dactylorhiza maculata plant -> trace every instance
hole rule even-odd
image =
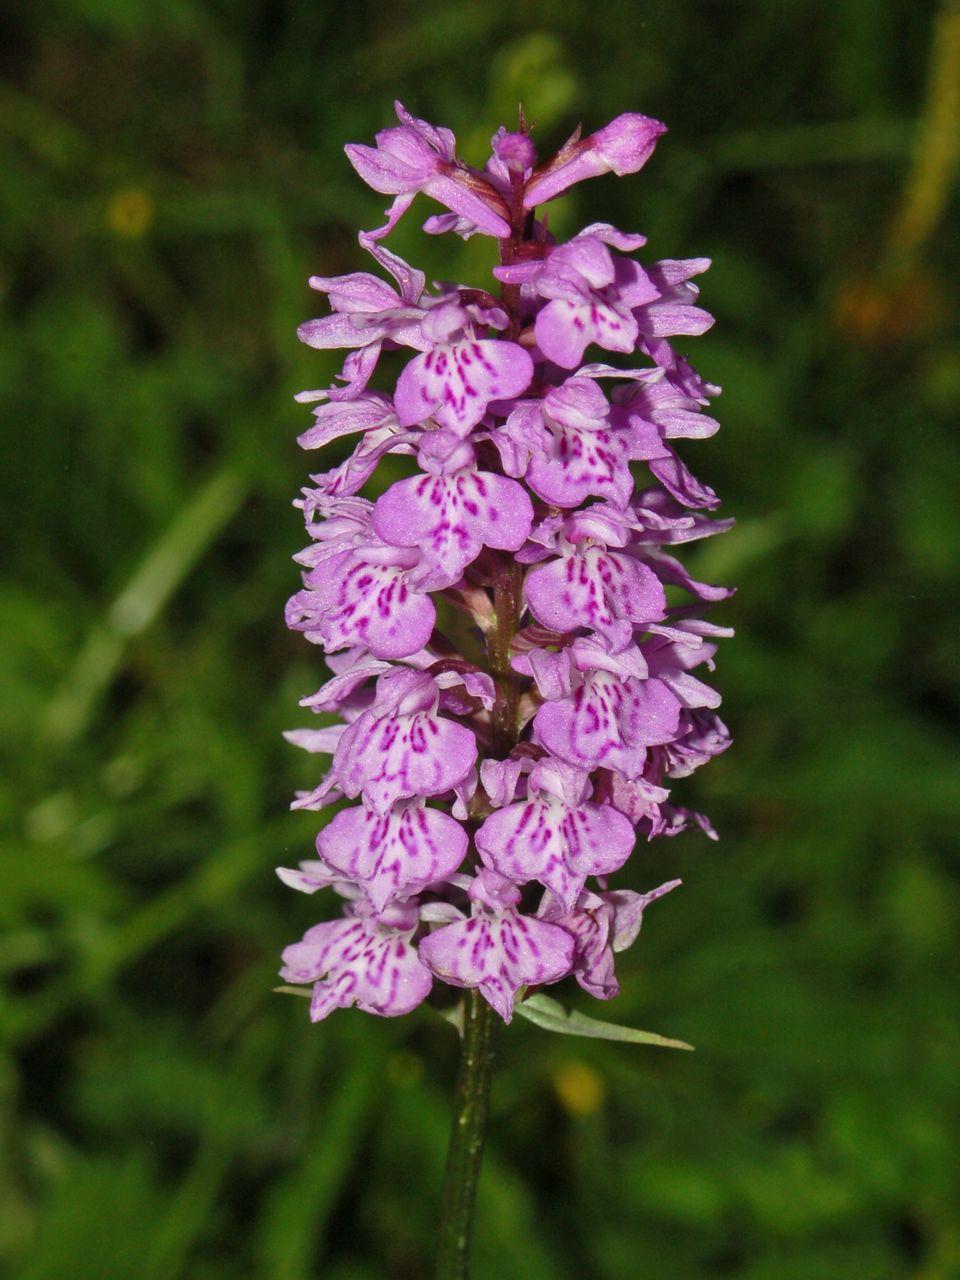
[[[360,440],[345,462],[313,477],[300,502],[311,544],[299,555],[304,585],[287,603],[287,624],[323,648],[332,677],[302,705],[338,722],[288,735],[305,750],[332,757],[323,780],[294,804],[310,810],[349,800],[316,836],[317,858],[279,875],[307,894],[330,886],[346,901],[341,918],[316,925],[283,953],[285,981],[312,985],[311,1016],[315,1021],[346,1005],[384,1016],[405,1015],[440,985],[473,990],[467,1025],[486,1001],[506,1023],[534,989],[571,977],[603,1001],[618,994],[613,955],[634,942],[646,907],[679,881],[640,893],[611,884],[638,842],[696,826],[714,836],[706,818],[670,803],[670,786],[728,747],[728,732],[715,713],[720,697],[696,673],[713,668],[714,640],[730,632],[696,617],[702,607],[730,591],[694,580],[673,553],[676,545],[717,534],[732,522],[712,517],[719,500],[680,460],[672,441],[711,436],[719,425],[704,409],[719,389],[702,380],[672,344],[712,325],[693,283],[708,259],[636,261],[645,238],[598,222],[558,244],[539,210],[578,182],[608,172],[633,174],[647,161],[665,126],[640,114],[624,114],[588,138],[577,134],[541,165],[527,130],[498,130],[482,171],[458,160],[453,133],[415,118],[397,104],[399,124],[345,150],[358,175],[376,191],[394,196],[384,226],[358,236],[376,271],[310,279],[331,310],[298,330],[308,346],[348,351],[336,385],[299,396],[318,405],[300,444],[309,451],[349,434]],[[500,259],[483,285],[434,285],[382,243],[419,192],[446,207],[423,230],[493,238]],[[404,456],[410,472],[373,501],[359,495],[385,454]],[[437,621],[454,613],[467,623],[458,647]],[[380,357],[400,352],[400,376],[385,386]]]

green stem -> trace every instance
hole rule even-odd
[[[493,738],[492,745],[494,758],[504,758],[518,742],[518,711],[519,679],[510,667],[511,645],[518,626],[522,604],[523,566],[512,560],[507,560],[494,589],[494,600],[496,624],[488,639],[488,656],[491,673],[496,684],[497,696],[492,715]]]
[[[477,1188],[483,1151],[494,1056],[496,1014],[478,990],[471,990],[465,995],[464,1022],[450,1142],[445,1176],[436,1271],[436,1280],[465,1280],[469,1272],[470,1248]]]
[[[437,1280],[464,1280],[468,1276],[470,1248],[476,1196],[483,1150],[494,1057],[494,1041],[497,1022],[493,1009],[476,989],[465,996],[461,1047],[452,1126],[444,1184],[436,1275]],[[488,637],[488,660],[498,693],[493,710],[493,756],[504,759],[518,740],[518,680],[510,667],[510,651],[522,607],[523,568],[514,561],[506,559],[494,589],[496,623]]]

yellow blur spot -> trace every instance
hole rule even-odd
[[[603,1101],[605,1092],[603,1081],[598,1073],[582,1062],[569,1062],[555,1072],[553,1080],[554,1088],[561,1104],[571,1115],[584,1116],[595,1113],[600,1107]]]
[[[106,210],[106,221],[110,230],[119,235],[135,238],[142,236],[150,227],[154,216],[154,203],[152,197],[141,189],[131,188],[115,192],[109,199]]]

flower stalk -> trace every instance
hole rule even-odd
[[[465,995],[463,1006],[463,1025],[451,1131],[443,1187],[435,1280],[464,1280],[468,1275],[477,1188],[482,1160],[493,1069],[497,1020],[492,1008],[476,990]]]

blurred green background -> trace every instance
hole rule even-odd
[[[690,557],[700,575],[741,587],[716,617],[737,627],[717,671],[736,747],[676,792],[715,818],[720,845],[692,835],[642,848],[621,881],[644,889],[679,874],[685,888],[651,909],[640,941],[619,961],[624,995],[606,1009],[567,991],[576,1007],[695,1042],[694,1056],[552,1037],[519,1020],[502,1037],[477,1235],[477,1280],[737,1277],[743,1280],[949,1280],[960,1275],[956,1020],[957,616],[960,353],[956,203],[960,12],[913,0],[633,3],[319,3],[314,0],[52,0],[3,10],[0,96],[4,586],[0,597],[3,1035],[0,1062],[0,1269],[20,1280],[412,1280],[428,1271],[449,1112],[455,1036],[427,1010],[394,1022],[343,1012],[312,1028],[304,1002],[272,994],[280,949],[332,906],[282,889],[272,867],[310,855],[315,817],[285,811],[293,789],[314,784],[317,764],[281,741],[324,676],[319,653],[282,627],[302,527],[289,502],[316,461],[293,443],[310,418],[291,393],[328,382],[335,363],[297,344],[295,324],[322,311],[305,278],[364,267],[355,230],[376,225],[385,202],[357,181],[340,149],[390,123],[392,98],[456,132],[464,158],[482,164],[491,132],[523,103],[545,152],[582,119],[589,130],[630,109],[658,116],[672,129],[640,176],[591,182],[555,210],[561,235],[596,217],[648,234],[652,256],[712,255],[702,294],[718,325],[689,349],[699,370],[724,386],[719,437],[685,451],[696,472],[720,490],[738,529]],[[410,214],[391,243],[436,277],[480,283],[491,245],[424,238]]]

